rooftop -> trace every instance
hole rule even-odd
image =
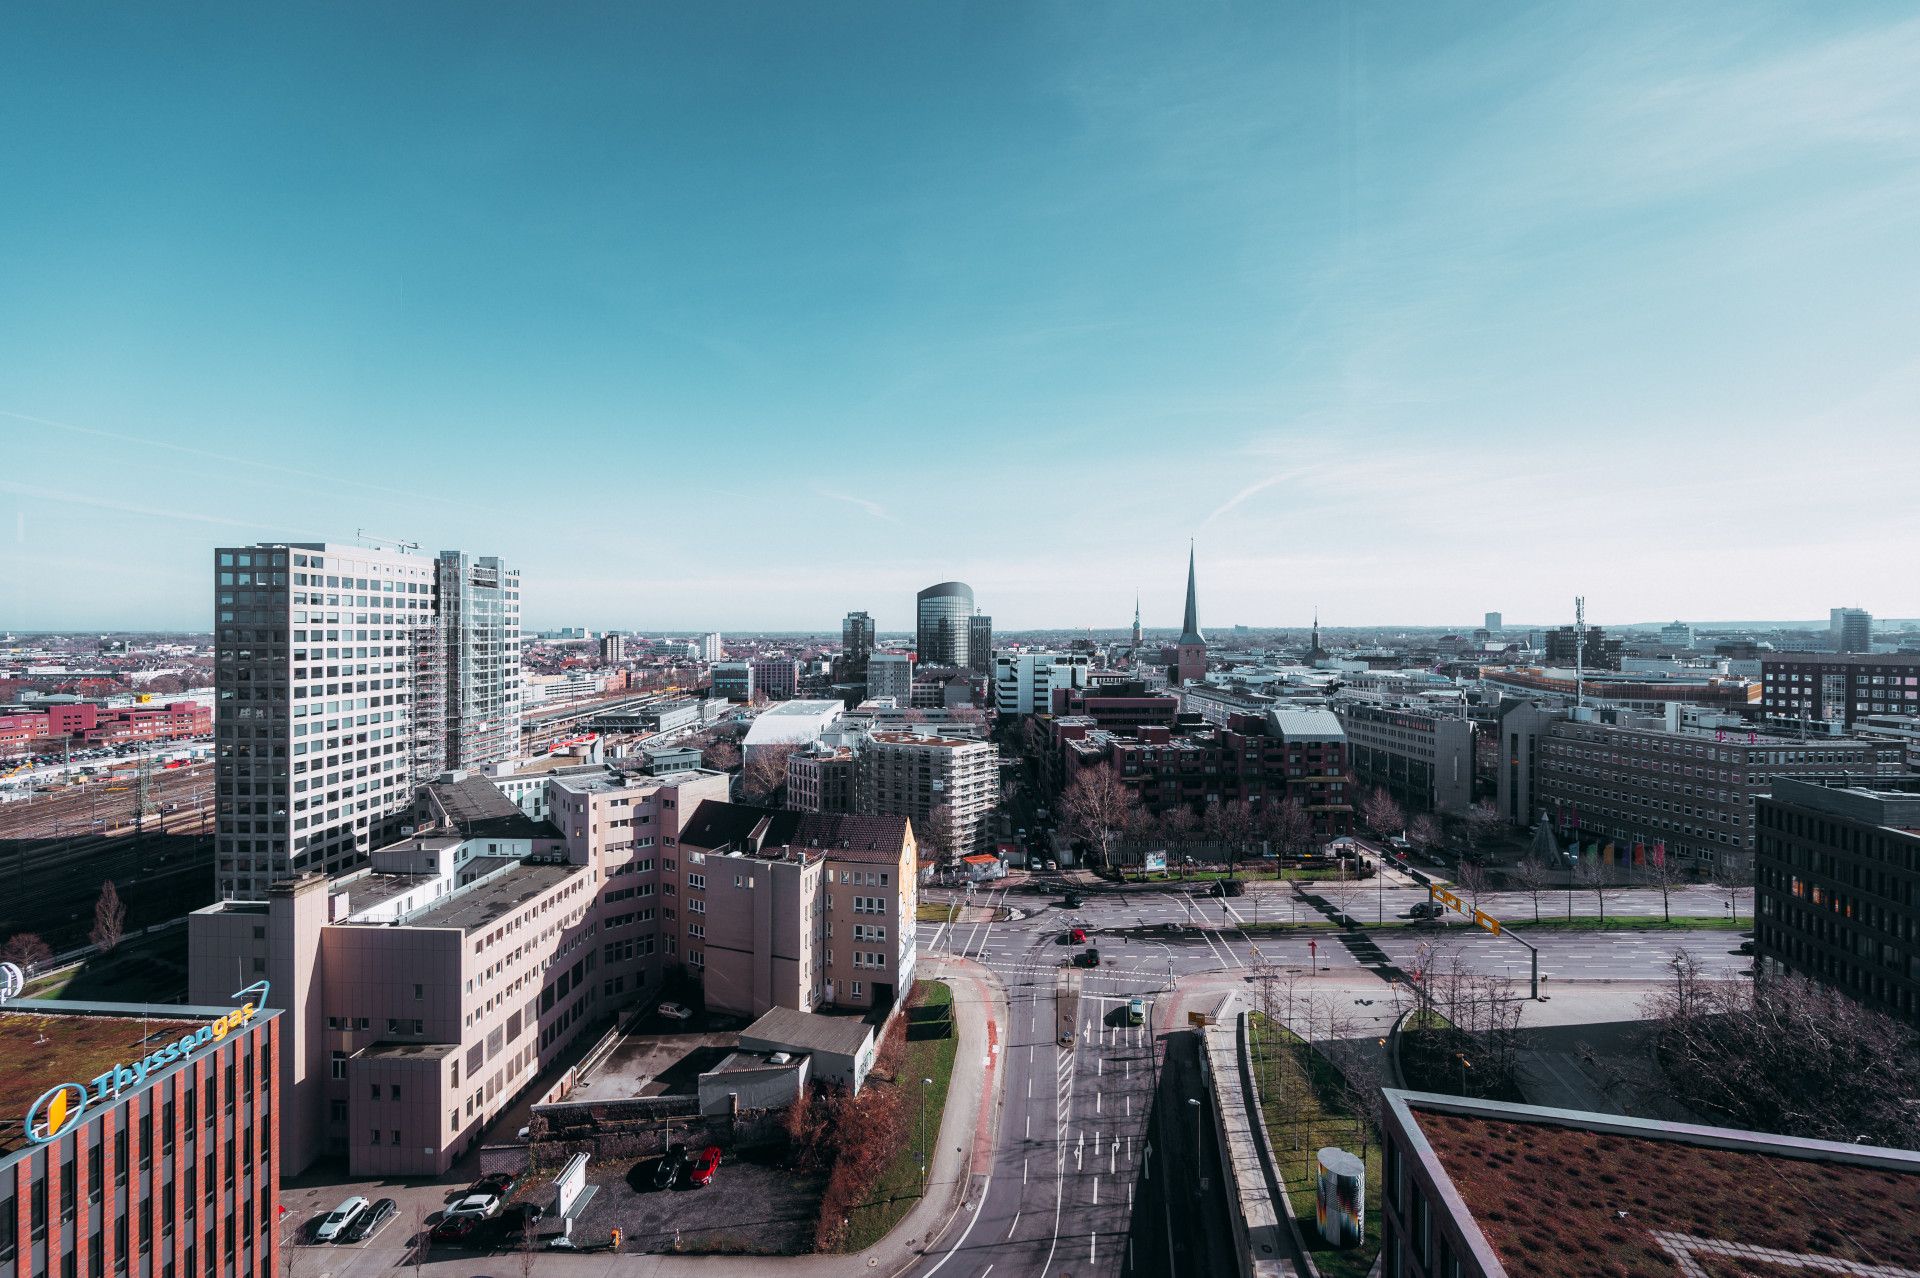
[[[878,859],[889,861],[897,859],[908,835],[908,820],[900,816],[863,816],[770,809],[706,799],[695,811],[679,837],[682,846],[713,851],[737,844],[747,851],[765,854],[786,847],[818,849],[833,858],[845,860]],[[758,831],[760,835],[758,847],[748,846]]]
[[[457,928],[465,933],[481,929],[525,902],[542,895],[572,876],[587,873],[586,867],[570,865],[524,864],[497,877],[457,893],[407,919],[407,926],[419,928]]]
[[[28,1109],[48,1089],[67,1082],[84,1084],[119,1063],[129,1063],[232,1010],[228,1007],[207,1008],[26,1000],[11,1002],[0,1016],[0,1059],[7,1061],[0,1073],[0,1158],[25,1147],[24,1125]]]
[[[1920,1153],[1809,1141],[1762,1134],[1389,1091],[1389,1104],[1409,1116],[1505,1271],[1540,1278],[1667,1278],[1686,1272],[1717,1278],[1792,1272],[1896,1274],[1920,1264]]]
[[[862,1018],[826,1016],[775,1006],[741,1033],[742,1040],[759,1040],[802,1051],[825,1051],[848,1056],[857,1055],[871,1036],[871,1028]]]
[[[531,819],[489,779],[477,773],[453,773],[446,779],[433,782],[427,787],[435,805],[448,821],[469,838],[525,838],[558,837],[558,832],[548,823]]]

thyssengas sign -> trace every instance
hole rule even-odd
[[[65,1082],[48,1089],[28,1108],[24,1125],[26,1137],[38,1145],[50,1142],[75,1125],[85,1108],[143,1084],[150,1078],[252,1022],[268,995],[269,983],[263,980],[234,993],[233,998],[244,1000],[239,1007],[194,1030],[164,1044],[138,1060],[119,1063],[85,1083]]]

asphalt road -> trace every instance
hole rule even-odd
[[[1056,930],[1030,918],[1011,925],[984,920],[953,931],[923,927],[923,946],[972,955],[994,970],[1008,990],[1010,1017],[1004,1053],[1004,1100],[991,1180],[976,1218],[965,1212],[911,1273],[973,1278],[988,1274],[1078,1276],[1165,1272],[1163,1267],[1135,1268],[1128,1244],[1147,1157],[1147,1123],[1157,1076],[1158,1024],[1128,1025],[1127,1005],[1134,996],[1142,997],[1150,1019],[1157,1019],[1164,968],[1088,971],[1061,967],[1071,948],[1055,944]]]

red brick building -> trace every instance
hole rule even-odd
[[[279,1035],[278,1012],[258,1005],[265,992],[253,986],[227,1007],[198,1007],[18,1001],[0,1013],[0,1053],[10,1062],[0,1079],[0,1278],[74,1278],[110,1274],[272,1278],[280,1232],[277,1072],[272,1065]]]
[[[150,703],[109,709],[90,702],[50,705],[43,710],[0,715],[0,757],[31,753],[66,742],[85,746],[184,740],[212,734],[212,710],[199,702],[183,701],[157,706]]]

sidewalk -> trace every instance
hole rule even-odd
[[[674,1278],[752,1275],[764,1278],[841,1278],[852,1273],[892,1276],[919,1260],[928,1240],[939,1236],[976,1191],[990,1169],[1000,1101],[1001,1058],[999,1048],[1008,1019],[1004,993],[981,964],[931,954],[921,959],[920,978],[945,980],[953,986],[957,1048],[950,1089],[931,1168],[928,1193],[882,1241],[860,1253],[782,1257],[543,1253],[535,1257],[530,1272],[543,1278]],[[420,1272],[452,1276],[520,1272],[521,1256],[462,1256],[431,1259]]]

